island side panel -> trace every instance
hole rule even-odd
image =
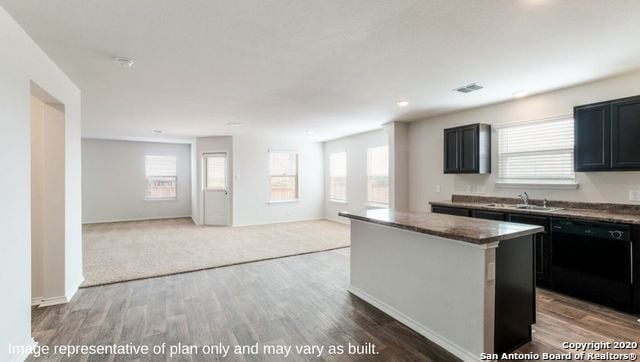
[[[494,321],[493,317],[495,286],[493,281],[487,281],[487,262],[495,260],[495,245],[483,246],[394,228],[356,220],[351,220],[351,292],[453,353],[465,360],[477,360],[482,352],[493,353]]]
[[[533,235],[501,241],[496,253],[495,321],[495,350],[497,354],[508,352],[531,340],[531,327],[535,319],[535,280],[534,247]]]

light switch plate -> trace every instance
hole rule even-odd
[[[629,200],[632,201],[640,202],[640,190],[629,190]]]
[[[441,192],[441,185],[436,185],[436,192],[439,193]]]

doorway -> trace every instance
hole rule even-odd
[[[204,221],[204,225],[225,226],[229,225],[229,173],[228,153],[220,152],[218,153],[207,153],[203,154],[204,179],[203,188]]]
[[[67,302],[65,294],[65,106],[32,82],[30,101],[31,158],[31,281],[32,305],[45,306]]]

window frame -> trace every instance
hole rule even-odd
[[[366,179],[367,199],[366,206],[369,206],[379,208],[384,208],[389,206],[390,202],[390,177],[389,162],[390,164],[389,155],[389,145],[383,145],[379,146],[367,147],[366,152]],[[370,154],[370,150],[378,148],[386,148],[387,162],[386,178],[387,198],[386,202],[380,202],[376,200],[371,200],[370,189],[369,185],[370,183],[370,178],[375,177],[383,177],[378,175],[371,175],[369,170],[370,160],[369,161]]]
[[[348,155],[346,150],[342,151],[334,152],[329,154],[329,190],[328,201],[336,203],[340,203],[344,204],[348,203],[348,166],[347,168],[348,162]],[[344,154],[344,186],[345,190],[343,200],[342,198],[332,197],[336,195],[334,195],[332,189],[332,184],[333,186],[332,179],[335,177],[331,175],[332,168],[333,170],[332,163],[332,156],[337,155],[341,155],[339,154]]]
[[[509,123],[495,126],[496,138],[496,145],[498,170],[496,186],[504,188],[523,188],[546,189],[577,189],[579,185],[576,181],[576,175],[574,170],[572,178],[553,177],[547,178],[511,178],[502,176],[503,170],[502,156],[506,154],[513,154],[519,152],[501,152],[501,141],[500,132],[505,129],[522,126],[546,123],[550,123],[556,121],[569,121],[574,122],[573,114],[565,114],[556,116],[519,122]],[[571,134],[573,138],[573,146],[569,147],[559,147],[551,149],[532,151],[526,152],[532,154],[555,153],[559,154],[570,152],[572,157],[571,162],[567,162],[573,170],[575,158],[575,128]]]
[[[299,185],[300,173],[300,155],[298,151],[292,150],[278,150],[274,149],[268,151],[268,156],[267,163],[268,167],[269,197],[269,204],[287,203],[298,202],[300,199]],[[276,154],[278,153],[291,154],[295,155],[295,175],[281,174],[271,174],[271,154]],[[273,193],[273,181],[272,181],[275,176],[280,178],[287,177],[293,178],[295,183],[295,187],[294,192],[295,196],[291,199],[277,200],[272,199]]]
[[[153,202],[171,201],[175,201],[179,199],[178,182],[177,169],[178,159],[177,155],[169,155],[145,154],[145,194],[144,201]],[[171,157],[175,158],[175,175],[171,176],[147,175],[147,169],[148,157]],[[150,197],[149,192],[149,186],[151,182],[156,181],[160,181],[160,179],[173,179],[173,183],[175,184],[175,196],[167,197]]]
[[[229,161],[227,152],[208,152],[203,154],[204,162],[203,161],[204,171],[203,190],[206,191],[217,192],[221,192],[223,191],[228,193],[229,189],[229,171],[228,167]],[[209,169],[208,164],[208,157],[224,157],[224,172],[225,176],[224,179],[225,183],[224,188],[209,188],[208,183],[208,173]]]

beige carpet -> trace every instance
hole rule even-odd
[[[196,270],[273,258],[346,247],[350,245],[349,229],[347,225],[326,220],[322,220],[239,227],[219,227],[195,226],[190,218],[110,223],[84,225],[83,232],[84,287]]]

